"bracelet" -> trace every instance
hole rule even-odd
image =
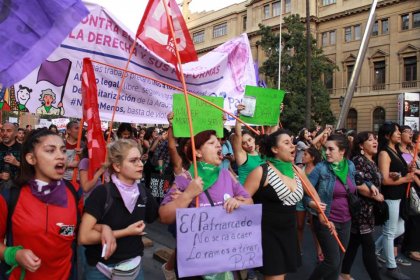
[[[16,254],[18,251],[23,249],[23,247],[21,246],[13,246],[11,247],[7,247],[4,252],[4,259],[7,264],[12,267],[5,273],[8,275],[16,268],[20,265],[18,263],[16,260]],[[21,271],[20,280],[23,280],[25,277],[26,272],[25,268],[21,267]]]

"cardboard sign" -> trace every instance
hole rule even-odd
[[[177,256],[179,277],[184,277],[240,270],[262,266],[261,225],[262,208],[260,203],[255,205],[250,205],[242,206],[228,214],[222,206],[194,208],[176,209],[177,243]]]
[[[223,137],[223,112],[220,110],[210,105],[203,101],[191,96],[188,96],[193,124],[193,131],[195,135],[201,131],[210,130],[215,130],[219,138]],[[175,137],[190,137],[190,134],[184,94],[173,94],[173,113],[174,111],[173,128]],[[224,99],[221,97],[202,97],[207,100],[222,108],[223,108]]]
[[[240,119],[247,123],[257,125],[268,125],[270,126],[278,124],[279,119],[280,115],[280,106],[283,100],[285,93],[283,90],[277,90],[273,89],[250,86],[246,86],[244,100],[246,96],[251,96],[255,98],[255,109],[254,113],[252,117],[248,116],[241,115]],[[249,115],[247,111],[246,114]],[[246,107],[246,111],[248,110]]]

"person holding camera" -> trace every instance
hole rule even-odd
[[[15,125],[9,122],[7,122],[2,125],[1,131],[3,136],[2,139],[2,143],[0,143],[0,162],[1,180],[5,182],[6,181],[16,178],[20,165],[21,144],[16,142],[17,128]]]

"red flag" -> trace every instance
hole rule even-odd
[[[166,61],[175,65],[177,65],[177,60],[174,45],[174,40],[170,32],[170,28],[164,5],[168,2],[168,10],[170,14],[170,20],[172,20],[177,47],[181,58],[181,63],[185,63],[197,60],[197,55],[187,27],[183,17],[175,0],[149,0],[149,1],[137,31],[137,37],[151,50]]]
[[[105,161],[106,151],[106,144],[103,135],[102,136],[101,124],[98,107],[97,89],[94,72],[91,60],[88,58],[83,58],[82,83],[83,113],[84,122],[85,120],[88,124],[87,131],[87,143],[89,158],[89,164],[88,177],[90,181],[96,172]]]

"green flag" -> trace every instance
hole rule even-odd
[[[207,130],[215,130],[219,138],[223,137],[223,112],[207,103],[192,96],[188,95],[193,125],[193,130],[194,134]],[[174,114],[173,125],[174,137],[190,137],[189,126],[184,94],[173,94],[173,110]],[[223,109],[224,104],[224,99],[221,97],[202,97]]]
[[[246,85],[245,91],[244,102],[246,98],[247,99],[253,101],[253,102],[247,104],[255,104],[255,110],[252,116],[247,116],[241,115],[240,119],[249,124],[260,125],[265,125],[272,126],[278,124],[279,119],[280,115],[280,106],[283,100],[286,91],[259,87],[251,86]]]

